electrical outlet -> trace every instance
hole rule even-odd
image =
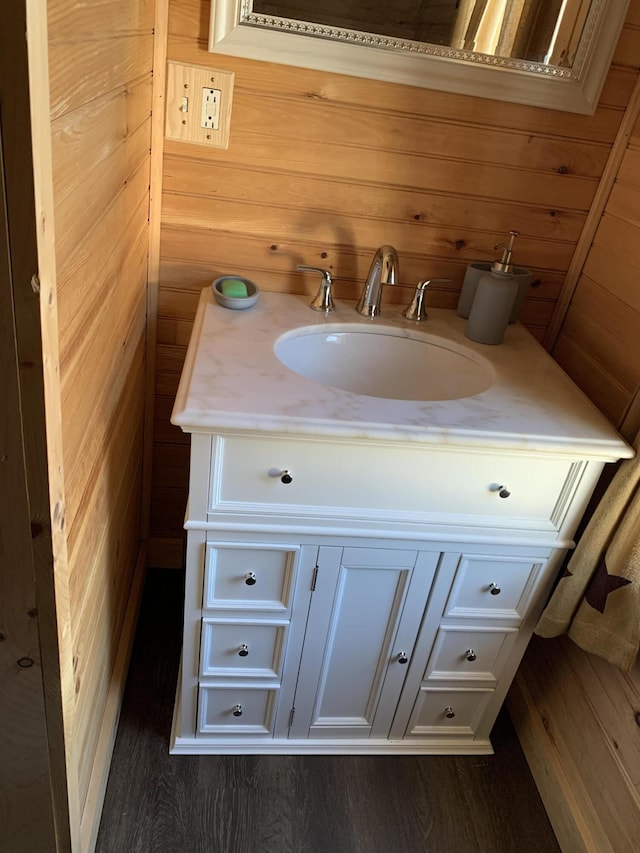
[[[201,119],[201,127],[219,130],[220,109],[220,105],[222,97],[222,93],[220,89],[206,88],[202,90]]]
[[[229,145],[231,111],[234,79],[234,73],[204,67],[167,62],[167,86],[165,136],[169,139],[227,149]]]

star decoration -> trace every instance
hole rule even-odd
[[[588,604],[601,613],[604,613],[608,594],[617,589],[631,583],[628,579],[619,576],[609,575],[605,561],[603,558],[595,572],[586,591],[585,598]]]

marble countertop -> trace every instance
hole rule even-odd
[[[491,346],[475,343],[464,336],[466,321],[450,310],[429,309],[429,319],[419,324],[403,319],[400,305],[384,305],[381,316],[372,320],[357,315],[352,303],[336,301],[336,311],[328,316],[310,310],[306,296],[262,292],[254,307],[236,312],[217,305],[209,287],[202,292],[171,421],[187,432],[252,431],[331,438],[348,438],[567,453],[608,460],[633,456],[633,451],[539,344],[519,323],[508,327],[503,345]],[[345,323],[381,327],[388,326],[442,338],[471,350],[490,364],[495,378],[490,388],[477,395],[454,400],[424,402],[375,398],[330,388],[287,369],[274,354],[274,343],[283,333],[305,326],[330,327]]]

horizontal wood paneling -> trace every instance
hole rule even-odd
[[[616,426],[620,424],[640,385],[640,286],[640,141],[637,125],[630,139],[602,218],[555,347],[553,354],[563,367]],[[598,367],[592,370],[586,369],[582,353],[589,353],[588,358]]]
[[[632,678],[572,645],[569,640],[544,641],[534,638],[516,681],[509,707],[518,732],[522,732],[526,755],[531,758],[544,802],[563,850],[605,853],[634,853],[640,833],[640,795],[636,786],[638,753],[635,714],[640,694]],[[545,776],[554,780],[551,789],[544,782]]]
[[[109,426],[113,413],[120,404],[128,374],[128,366],[138,349],[139,341],[144,332],[146,305],[142,288],[146,280],[146,252],[145,237],[141,236],[132,260],[130,290],[122,293],[122,298],[112,300],[111,311],[105,311],[83,343],[69,371],[63,374],[63,426],[69,442],[69,450],[65,457],[68,487],[67,514],[71,525],[83,503],[89,477],[97,454],[104,455],[104,445],[116,438],[110,434]],[[122,314],[116,314],[116,305],[121,309]],[[65,406],[71,413],[65,418]],[[69,539],[73,539],[73,531],[69,530]],[[86,393],[86,388],[92,388],[92,394]]]
[[[73,353],[78,351],[86,335],[87,325],[98,315],[113,287],[126,273],[126,264],[145,224],[148,206],[149,165],[146,159],[128,182],[121,188],[106,212],[100,227],[92,229],[84,240],[76,245],[60,266],[58,283],[59,291],[59,314],[61,318],[60,349],[71,357]],[[104,258],[103,264],[96,264],[95,258]]]
[[[60,235],[57,245],[61,259],[67,257],[79,243],[86,239],[90,231],[94,229],[119,192],[141,167],[148,163],[150,154],[150,119],[146,120],[106,157],[103,163],[90,170],[87,174],[78,176],[75,191],[57,201],[55,211],[57,231]],[[80,210],[83,216],[78,216]],[[67,155],[62,154],[65,160]]]
[[[49,37],[57,42],[77,42],[81,40],[95,41],[102,34],[111,37],[115,35],[147,34],[153,30],[154,22],[154,0],[139,0],[133,3],[128,0],[69,0],[69,2],[50,2],[48,19]]]
[[[640,704],[640,669],[626,674],[598,657],[584,653],[566,638],[545,641],[536,639],[528,651],[512,692],[510,709],[537,782],[563,849],[628,853],[636,850],[640,833],[640,762],[637,715]],[[552,355],[613,424],[626,429],[628,412],[638,405],[640,390],[640,137],[637,119],[559,333]],[[638,65],[640,55],[633,45],[640,28],[640,3],[634,0],[629,8],[628,25],[616,53],[616,61]]]
[[[49,57],[50,62],[51,112],[52,119],[58,118],[116,90],[132,84],[150,73],[153,44],[153,34],[117,36],[109,38],[106,33],[101,33],[96,21],[96,37],[90,40],[85,36],[73,41],[66,40],[50,42]]]
[[[61,627],[71,638],[73,661],[72,695],[66,695],[68,748],[75,760],[73,797],[80,817],[82,843],[88,846],[95,832],[108,767],[110,734],[117,721],[117,703],[113,705],[114,678],[124,678],[115,660],[127,658],[121,643],[130,639],[130,630],[124,631],[126,610],[136,582],[134,576],[140,550],[142,443],[145,391],[145,343],[153,39],[155,0],[50,0],[48,7],[49,31],[49,70],[54,193],[61,421],[65,498],[65,529],[68,564],[69,624]]]
[[[511,228],[520,231],[514,259],[533,270],[535,280],[523,309],[522,320],[542,341],[638,73],[634,47],[640,55],[640,30],[634,23],[639,0],[635,0],[595,115],[590,117],[361,79],[207,53],[209,3],[198,0],[170,0],[168,59],[236,72],[229,149],[213,149],[171,141],[165,142],[156,390],[159,400],[172,399],[179,374],[179,349],[170,366],[162,358],[167,346],[185,345],[200,289],[222,274],[235,271],[256,281],[264,290],[311,293],[317,284],[294,271],[297,263],[331,268],[338,298],[356,299],[376,247],[389,241],[399,251],[402,284],[410,285],[427,276],[451,280],[430,293],[430,305],[454,309],[468,262],[493,260],[496,245]],[[153,531],[179,528],[182,512],[172,521],[158,491],[152,505]],[[407,301],[407,290],[390,288],[384,299],[391,304]],[[161,455],[157,454],[155,484],[169,482]],[[161,444],[173,444],[171,428],[163,426]]]
[[[109,566],[109,571],[97,571],[100,582],[96,595],[78,623],[82,636],[90,641],[89,647],[79,649],[85,660],[104,659],[109,665],[99,669],[89,665],[76,681],[79,716],[78,740],[81,746],[80,787],[82,791],[89,791],[97,748],[102,734],[101,728],[95,725],[93,715],[103,710],[107,702],[123,624],[121,613],[127,606],[134,577],[138,547],[136,541],[139,534],[141,507],[139,497],[141,482],[142,431],[140,430],[133,455],[137,463],[136,468],[138,491],[132,490],[128,482],[120,492],[114,492],[111,497],[116,509],[112,516],[108,535],[97,549],[97,561],[102,567]],[[113,585],[111,575],[116,572],[119,579],[117,586]]]

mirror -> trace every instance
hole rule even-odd
[[[348,4],[341,0],[212,0],[209,51],[458,93],[587,114],[595,110],[625,16],[629,0],[393,0],[354,0]]]

